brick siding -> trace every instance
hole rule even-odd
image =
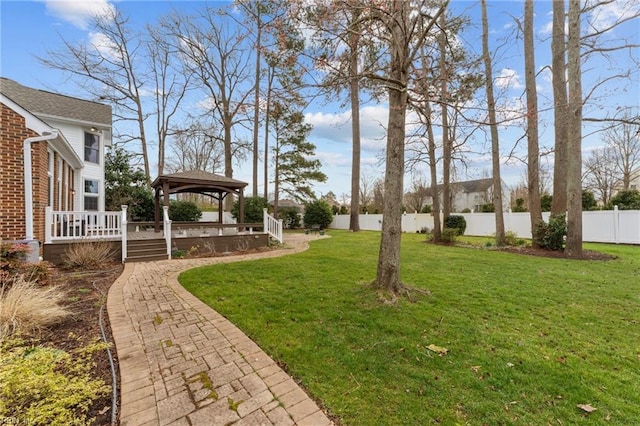
[[[0,105],[0,240],[7,240],[24,239],[26,235],[25,216],[24,211],[25,203],[23,145],[24,140],[30,137],[38,136],[36,133],[26,128],[24,118],[3,104]],[[32,143],[33,200],[34,212],[34,233],[37,240],[44,241],[44,211],[47,201],[47,142]]]

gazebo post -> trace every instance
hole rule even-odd
[[[158,186],[156,189],[155,187],[154,206],[154,218],[155,222],[154,227],[154,232],[158,233],[159,231],[160,233],[159,224],[160,215],[159,200],[159,192],[160,188]]]
[[[244,217],[244,198],[243,191],[242,187],[239,191],[239,217],[238,219],[239,223],[243,224],[245,222]],[[244,227],[242,230],[245,231]]]
[[[218,221],[221,225],[223,222],[223,204],[222,199],[223,201],[222,193],[220,192],[218,192]]]
[[[169,182],[167,181],[166,180],[163,184],[163,206],[169,206]]]

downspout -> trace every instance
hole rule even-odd
[[[25,204],[25,218],[26,240],[35,240],[33,225],[33,208],[32,167],[31,144],[37,142],[52,140],[58,138],[58,131],[53,129],[51,133],[44,132],[42,136],[38,136],[25,139],[23,146],[24,170]]]

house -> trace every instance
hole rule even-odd
[[[24,86],[10,79],[0,77],[0,105],[1,110],[0,135],[0,240],[10,240],[45,241],[45,212],[47,208],[54,211],[104,211],[104,149],[112,144],[112,118],[111,107],[106,105]]]
[[[460,212],[467,210],[478,212],[482,205],[492,203],[493,191],[493,178],[486,178],[484,179],[474,180],[459,182],[452,182],[450,186],[451,188],[451,212]],[[508,187],[502,182],[503,202],[503,210],[508,210],[510,200]],[[427,205],[433,205],[433,198],[430,190],[426,202]],[[437,187],[440,196],[441,206],[442,204],[442,186],[440,183]]]

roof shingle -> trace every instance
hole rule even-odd
[[[35,115],[43,115],[60,117],[92,123],[105,125],[111,127],[112,123],[112,114],[110,106],[94,102],[24,86],[13,80],[4,77],[0,77],[0,92],[25,109]]]

